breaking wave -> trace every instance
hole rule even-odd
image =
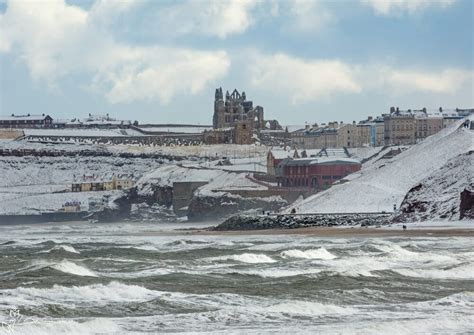
[[[19,287],[15,289],[3,290],[0,296],[0,304],[32,305],[51,304],[58,304],[73,305],[77,304],[96,305],[105,305],[115,302],[123,302],[121,303],[148,301],[162,294],[161,292],[149,290],[144,287],[135,285],[128,285],[113,281],[106,285],[98,284],[83,286],[76,286],[68,287],[56,285],[50,288],[31,288]]]
[[[347,315],[356,313],[358,309],[351,307],[340,306],[334,305],[328,305],[315,302],[301,301],[292,301],[271,306],[266,309],[268,312],[288,314],[293,314],[310,316],[314,316],[332,314],[342,314]]]
[[[320,249],[301,250],[295,249],[284,251],[280,254],[284,258],[292,258],[313,259],[320,259],[329,260],[337,258],[338,257],[329,252],[324,248],[318,248]]]
[[[80,254],[80,252],[76,250],[73,246],[67,245],[59,245],[57,246],[56,246],[51,249],[45,251],[41,251],[38,253],[47,253],[51,252],[55,250],[62,250],[67,252],[76,254]]]
[[[220,261],[231,260],[244,263],[249,263],[253,264],[260,263],[274,263],[277,261],[266,255],[262,254],[244,253],[245,254],[234,255],[222,256],[209,258],[206,260],[215,261]]]

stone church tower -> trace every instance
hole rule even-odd
[[[213,123],[213,129],[234,128],[239,123],[243,122],[248,123],[251,129],[264,129],[264,118],[263,107],[259,106],[253,107],[253,101],[247,101],[245,92],[239,93],[235,88],[231,95],[227,90],[224,101],[224,98],[222,89],[220,86],[215,92]]]

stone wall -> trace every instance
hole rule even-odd
[[[6,129],[0,129],[0,139],[15,139],[19,137],[24,136],[24,132],[20,130]]]

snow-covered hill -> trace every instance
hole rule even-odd
[[[304,200],[297,205],[299,212],[305,213],[344,212],[368,212],[393,211],[394,204],[399,207],[408,191],[423,180],[433,174],[458,156],[474,149],[474,131],[461,127],[462,121],[451,126],[415,145],[389,160],[378,160],[376,164],[368,164],[358,173],[350,178],[347,183],[336,185],[326,191],[319,193]]]
[[[433,173],[411,189],[407,194],[403,202],[399,212],[398,219],[404,221],[417,221],[431,219],[451,219],[455,220],[459,219],[460,200],[460,193],[466,188],[470,190],[474,190],[474,150],[454,158],[441,168]]]

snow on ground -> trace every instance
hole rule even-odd
[[[170,126],[161,126],[157,127],[140,127],[140,129],[146,132],[153,132],[174,133],[187,133],[198,134],[203,132],[206,130],[210,130],[214,129],[211,126],[207,127],[190,127]]]
[[[120,152],[141,153],[157,153],[165,155],[182,156],[189,157],[191,156],[204,158],[206,157],[219,159],[226,158],[236,158],[257,157],[266,156],[268,149],[266,146],[256,145],[218,144],[216,145],[181,146],[155,146],[119,145],[110,146],[110,151]]]
[[[403,216],[415,221],[424,220],[428,218],[437,218],[441,217],[449,219],[459,218],[460,200],[460,194],[466,187],[474,189],[474,153],[467,153],[454,158],[441,168],[422,180],[418,186],[410,191],[405,198],[401,208],[410,213]]]
[[[175,165],[168,165],[159,168],[141,178],[137,183],[139,193],[144,195],[153,193],[153,186],[164,187],[171,187],[174,182],[207,182],[208,184],[200,188],[202,194],[214,195],[215,191],[236,190],[265,190],[267,187],[257,184],[246,178],[247,173],[238,173],[228,172],[217,169],[191,168]]]
[[[0,148],[12,150],[16,149],[55,150],[73,151],[84,150],[90,150],[106,152],[110,152],[114,154],[124,153],[139,154],[158,154],[189,157],[206,157],[220,159],[225,157],[230,158],[242,158],[265,157],[268,151],[268,147],[261,145],[248,145],[226,144],[208,145],[186,146],[153,146],[139,145],[117,144],[111,144],[73,143],[35,143],[24,141],[17,141],[0,139]]]
[[[381,152],[383,148],[384,147],[380,146],[378,147],[364,147],[352,148],[348,148],[348,150],[351,156],[351,158],[354,158],[360,161],[361,161]]]
[[[330,212],[334,213],[341,212],[378,212],[383,211],[392,212],[394,203],[398,208],[409,189],[459,155],[474,149],[474,132],[470,130],[460,127],[461,121],[447,128],[415,145],[389,160],[379,160],[378,163],[363,167],[356,177],[346,183],[334,186],[326,191],[314,195],[297,204],[299,212],[306,213]]]
[[[189,167],[196,167],[218,169],[226,171],[247,172],[267,172],[267,165],[266,156],[255,156],[257,157],[235,158],[229,158],[226,160],[215,160],[196,163],[188,164],[184,164],[184,166]],[[227,160],[231,165],[226,165]]]
[[[77,129],[73,128],[61,129],[37,129],[27,128],[22,130],[26,136],[30,135],[39,136],[61,136],[84,137],[107,137],[140,136],[145,136],[141,133],[133,129],[105,129],[93,128]]]

